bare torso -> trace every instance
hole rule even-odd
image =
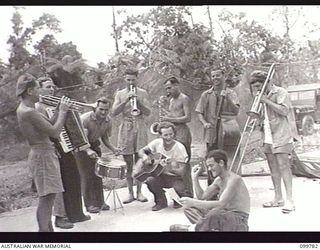
[[[172,98],[170,99],[170,103],[168,108],[169,112],[169,117],[179,117],[184,116],[186,115],[185,111],[186,99],[188,98],[185,94],[181,93],[180,94],[177,98]]]
[[[17,110],[17,115],[19,124],[26,138],[31,146],[36,145],[47,144],[51,145],[53,144],[48,137],[54,133],[52,126],[48,119],[47,119],[40,113],[34,109],[26,106],[21,103]]]
[[[232,211],[237,211],[244,212],[249,214],[250,212],[250,198],[248,190],[242,178],[238,175],[232,172],[230,172],[230,176],[227,180],[223,180],[220,178],[219,184],[220,190],[219,195],[220,199],[223,195],[224,191],[231,182],[235,181],[235,185],[233,188],[234,191],[232,196],[230,200],[226,206],[225,205],[225,209]]]

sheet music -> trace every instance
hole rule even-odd
[[[170,198],[171,198],[178,203],[178,204],[183,205],[180,201],[180,197],[176,192],[174,188],[162,188],[166,191],[165,192],[169,194]]]

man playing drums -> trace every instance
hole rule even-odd
[[[144,161],[145,164],[148,164],[150,160],[150,154],[161,154],[166,157],[160,161],[160,163],[164,169],[160,175],[156,176],[149,176],[146,180],[147,187],[154,195],[155,206],[152,207],[152,211],[158,211],[168,206],[165,194],[163,188],[174,188],[178,195],[183,196],[191,196],[184,178],[186,169],[186,165],[188,161],[188,155],[184,146],[184,145],[175,139],[175,125],[169,122],[161,122],[158,127],[158,130],[161,137],[150,142],[149,144],[139,151],[140,158]],[[179,204],[174,202],[174,208],[180,208]]]
[[[112,109],[112,115],[115,116],[121,114],[121,123],[118,136],[118,147],[123,149],[121,153],[127,166],[127,182],[129,194],[127,199],[123,201],[124,204],[133,202],[135,199],[133,191],[133,179],[132,174],[134,162],[137,162],[138,158],[138,150],[148,143],[147,132],[147,127],[145,123],[145,117],[149,115],[151,111],[146,90],[137,87],[138,71],[134,69],[127,69],[125,72],[125,80],[127,84],[127,87],[121,90],[116,93]],[[141,190],[141,182],[137,181],[137,194],[136,199],[141,202],[146,202],[147,198],[142,195]],[[134,97],[136,102],[136,107],[139,111],[139,115],[136,115],[132,112],[134,108],[131,101]]]
[[[83,195],[85,206],[88,212],[93,213],[97,213],[103,210],[109,210],[110,208],[104,201],[102,179],[95,174],[96,158],[101,156],[100,139],[104,144],[107,147],[116,155],[119,151],[110,143],[109,138],[111,134],[112,126],[111,120],[108,115],[111,104],[109,100],[105,98],[101,98],[97,100],[97,106],[95,110],[82,114],[81,118],[84,128],[87,133],[88,139],[91,147],[83,151],[78,152],[75,154],[79,167],[83,191]]]

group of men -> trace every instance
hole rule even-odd
[[[65,228],[71,228],[74,223],[91,219],[89,215],[85,215],[82,210],[82,195],[87,212],[94,213],[111,209],[104,201],[102,181],[95,173],[96,158],[101,156],[101,142],[116,155],[122,155],[126,164],[128,197],[122,202],[126,204],[136,201],[143,202],[148,201],[141,191],[142,183],[134,179],[135,165],[140,158],[144,165],[153,164],[150,156],[156,154],[164,155],[158,163],[164,169],[160,174],[148,177],[144,182],[153,195],[155,204],[151,211],[158,211],[167,207],[168,203],[163,188],[173,188],[181,198],[179,203],[174,201],[173,208],[180,208],[182,203],[187,217],[193,226],[175,225],[170,226],[170,231],[248,231],[248,220],[250,209],[250,197],[245,184],[240,175],[231,171],[228,164],[233,156],[233,152],[221,150],[223,143],[223,126],[240,130],[235,118],[239,112],[240,104],[235,91],[225,86],[226,79],[222,70],[213,70],[211,74],[212,88],[202,93],[195,110],[204,129],[204,140],[207,150],[205,165],[209,176],[214,178],[205,191],[200,185],[199,178],[204,169],[198,165],[191,169],[190,163],[192,135],[187,123],[191,121],[191,102],[189,97],[181,92],[179,80],[175,77],[166,78],[163,87],[170,98],[169,105],[161,114],[158,130],[159,138],[148,141],[146,117],[152,113],[147,91],[137,86],[138,82],[138,70],[126,69],[124,76],[127,87],[116,92],[113,104],[106,98],[99,98],[94,110],[81,115],[81,119],[91,147],[76,153],[63,153],[56,139],[65,121],[67,113],[73,103],[68,97],[62,97],[53,117],[48,119],[43,102],[39,101],[39,95],[54,95],[54,84],[50,78],[35,79],[29,75],[22,75],[17,82],[17,95],[21,100],[17,113],[19,124],[30,144],[29,165],[39,196],[37,216],[40,231],[53,231],[51,220],[52,208],[55,207],[56,225]],[[266,207],[285,206],[282,211],[287,214],[295,209],[292,197],[292,179],[288,156],[291,152],[293,140],[297,138],[292,115],[292,109],[288,94],[283,88],[270,84],[261,100],[265,107],[260,118],[262,132],[264,132],[266,115],[271,126],[271,142],[265,140],[263,146],[271,172],[271,176],[275,189],[275,199],[262,205]],[[249,80],[254,93],[260,90],[266,79],[266,73],[254,70]],[[113,146],[109,140],[112,130],[112,118],[119,115],[121,119],[118,134],[118,147]],[[285,203],[281,191],[281,179],[284,180],[287,196]],[[132,98],[136,99],[136,108],[140,111],[137,116],[132,113]],[[217,109],[219,102],[222,106],[222,113],[218,116]],[[222,119],[221,125],[217,127],[218,119]],[[134,182],[136,182],[136,195],[134,195]]]

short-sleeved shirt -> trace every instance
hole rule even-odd
[[[288,143],[292,142],[292,140],[298,140],[299,138],[297,131],[294,115],[294,113],[288,92],[284,88],[273,85],[271,89],[269,99],[274,102],[287,108],[289,113],[286,115],[282,115],[278,113],[273,110],[266,104],[269,119],[272,136],[273,147],[277,147],[286,145]]]
[[[100,138],[107,137],[111,137],[112,125],[111,119],[108,115],[105,120],[101,121],[101,122],[97,120],[96,115],[93,110],[88,112],[83,114],[80,117],[83,124],[84,129],[88,130],[87,131],[87,136],[90,144],[98,141]]]
[[[169,151],[165,150],[162,138],[158,138],[156,139],[155,139],[148,144],[147,147],[151,149],[151,151],[153,154],[158,153],[160,153],[169,158],[172,159],[176,160],[178,162],[182,163],[186,163],[188,159],[188,155],[186,151],[185,146],[181,143],[177,141],[174,142],[176,142],[174,146]]]
[[[219,98],[213,87],[208,90],[203,92],[200,97],[199,101],[196,107],[195,111],[202,114],[205,120],[209,123],[213,125],[211,128],[204,128],[204,141],[207,143],[212,143],[216,142],[216,130],[217,114],[218,110],[217,109]],[[227,118],[228,120],[236,118],[236,114],[232,114],[231,104],[229,103],[226,98],[223,104],[221,118]],[[228,88],[228,90],[226,94],[232,102],[236,105],[240,105],[238,97],[234,90]]]

